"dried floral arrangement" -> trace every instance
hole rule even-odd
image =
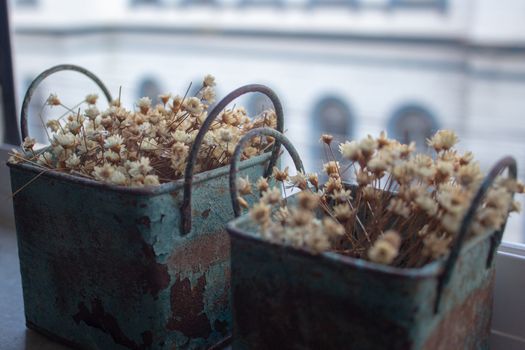
[[[208,115],[208,110],[215,99],[215,80],[213,76],[206,75],[196,96],[163,94],[159,96],[160,104],[153,106],[150,98],[144,97],[138,100],[135,110],[128,110],[121,106],[120,98],[113,101],[107,110],[101,111],[96,107],[98,96],[94,94],[87,95],[84,100],[73,107],[65,106],[56,94],[51,94],[42,108],[62,108],[66,111],[61,117],[45,122],[41,112],[40,119],[44,125],[51,146],[39,151],[35,150],[36,140],[28,137],[24,140],[21,153],[14,149],[9,161],[13,163],[29,163],[46,171],[51,170],[64,172],[116,185],[137,187],[157,185],[182,178],[191,145],[202,124]],[[195,165],[195,172],[201,172],[220,167],[229,163],[237,141],[249,130],[263,126],[276,127],[276,116],[274,110],[266,110],[251,120],[243,107],[236,106],[231,109],[224,109],[206,134]],[[244,151],[243,160],[264,153],[273,143],[272,138],[256,138]]]
[[[238,178],[239,204],[248,209],[247,201],[242,196],[260,196],[258,202],[248,210],[251,218],[258,226],[258,230],[262,237],[271,241],[308,250],[315,253],[331,251],[357,258],[399,267],[419,267],[448,253],[451,243],[458,232],[464,214],[467,210],[483,178],[479,165],[474,159],[471,152],[460,154],[454,147],[459,138],[451,131],[441,129],[427,143],[435,152],[434,156],[415,152],[415,143],[407,145],[388,138],[383,131],[377,139],[369,136],[359,141],[347,141],[338,146],[344,165],[335,159],[331,135],[322,135],[321,139],[329,159],[322,169],[329,178],[324,185],[320,185],[317,173],[305,174],[300,172],[291,177],[286,169],[282,171],[275,168],[272,175],[278,187],[270,188],[266,179],[260,178],[253,187],[248,178]],[[510,212],[520,210],[520,203],[512,200],[511,192],[524,193],[524,186],[521,182],[499,178],[484,200],[468,233],[470,237],[501,228]],[[282,198],[281,189],[286,194],[287,187],[301,190],[293,201]],[[354,184],[350,186],[341,180],[349,174]]]

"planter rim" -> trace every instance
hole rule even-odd
[[[248,214],[245,214],[229,222],[226,226],[228,233],[232,236],[239,239],[254,242],[265,245],[270,249],[279,249],[291,253],[304,256],[308,258],[313,258],[320,259],[326,262],[339,264],[348,268],[355,268],[373,273],[415,279],[435,278],[441,274],[448,254],[438,259],[417,268],[404,268],[389,266],[347,256],[333,252],[325,252],[318,254],[313,253],[305,249],[298,248],[269,241],[250,230],[245,229],[246,225],[252,222]],[[471,239],[465,242],[460,254],[472,249],[493,234],[492,230],[486,232]]]
[[[82,185],[125,194],[148,195],[155,195],[174,192],[174,191],[181,190],[184,186],[185,179],[183,178],[161,184],[157,186],[135,187],[121,186],[104,183],[96,180],[50,169],[45,171],[41,176],[78,184]],[[193,184],[199,183],[228,174],[230,165],[226,164],[224,166],[199,173],[193,174]],[[243,161],[239,164],[241,170],[260,164],[267,162],[271,156],[271,152],[267,152]],[[6,162],[10,168],[29,171],[39,175],[43,169],[28,163],[12,163]]]

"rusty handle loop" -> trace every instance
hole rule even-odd
[[[28,111],[30,102],[36,89],[44,79],[57,72],[69,70],[78,72],[88,77],[95,82],[104,94],[109,103],[112,101],[112,97],[109,91],[99,78],[91,72],[84,68],[76,65],[68,64],[62,64],[50,68],[38,75],[30,84],[24,98],[21,110],[21,133],[23,141],[28,135]]]
[[[241,210],[238,199],[237,178],[237,174],[239,170],[239,163],[241,156],[243,150],[249,140],[256,136],[264,135],[272,137],[283,145],[289,153],[293,161],[297,171],[304,172],[304,167],[301,159],[297,151],[288,138],[281,133],[271,128],[264,127],[251,130],[242,137],[236,147],[233,155],[230,167],[229,183],[230,187],[230,193],[235,217],[239,217],[241,214]]]
[[[507,156],[498,161],[487,175],[483,181],[471,204],[463,218],[458,234],[447,259],[444,265],[443,270],[438,279],[437,293],[434,311],[437,314],[441,297],[444,288],[450,281],[453,269],[457,261],[468,232],[470,226],[475,217],[477,209],[482,203],[483,199],[498,175],[502,173],[507,167],[509,171],[508,176],[515,181],[517,177],[517,164],[515,159],[511,156]],[[497,248],[501,240],[505,224],[501,229],[495,232],[491,238],[491,246],[487,260],[487,268],[490,267],[491,262]],[[511,197],[514,198],[514,190]]]
[[[283,133],[284,125],[284,120],[282,104],[274,91],[266,86],[258,84],[250,84],[241,87],[231,92],[218,103],[212,110],[202,125],[193,142],[185,170],[184,177],[184,194],[181,209],[182,234],[186,234],[191,231],[192,223],[191,205],[192,199],[192,193],[193,173],[199,150],[205,136],[212,124],[221,112],[235,99],[245,94],[253,92],[259,92],[264,94],[271,100],[276,114],[277,122],[277,130]],[[272,152],[268,168],[264,176],[268,176],[270,171],[276,163],[279,156],[280,146],[279,142],[275,142]]]

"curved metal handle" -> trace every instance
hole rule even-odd
[[[515,158],[508,156],[503,158],[494,165],[483,181],[471,204],[463,218],[458,234],[449,254],[449,256],[444,265],[444,269],[439,277],[438,282],[436,299],[434,309],[435,314],[438,311],[442,293],[445,286],[447,285],[451,278],[452,271],[459,257],[460,252],[466,238],[470,226],[475,217],[476,212],[478,208],[482,203],[484,197],[499,174],[507,168],[509,169],[509,178],[516,180],[517,176],[517,164]],[[504,229],[504,225],[500,230],[495,232],[491,238],[491,247],[487,261],[487,268],[490,266],[497,247],[501,241]],[[514,190],[511,195],[514,196]]]
[[[103,92],[108,102],[112,102],[112,97],[109,91],[99,78],[91,72],[84,68],[76,65],[68,64],[62,64],[50,68],[38,75],[30,84],[24,98],[21,111],[21,131],[22,139],[24,139],[28,136],[28,124],[27,124],[29,104],[36,88],[39,86],[42,81],[54,73],[67,70],[74,71],[81,73],[93,80]]]
[[[192,221],[192,216],[191,211],[193,172],[198,153],[204,137],[211,125],[219,114],[223,110],[235,99],[247,93],[258,92],[265,94],[271,101],[274,107],[277,119],[277,130],[283,133],[284,125],[284,121],[282,104],[274,91],[264,85],[256,84],[250,84],[241,87],[231,92],[216,105],[205,120],[194,140],[187,162],[184,175],[184,191],[183,200],[181,208],[182,234],[186,234],[191,231]],[[264,176],[268,176],[279,157],[280,145],[277,140],[274,145],[268,168]]]
[[[233,155],[230,167],[229,183],[230,187],[230,193],[235,217],[241,216],[241,210],[238,199],[237,179],[237,174],[239,170],[239,163],[243,148],[245,147],[247,142],[255,136],[264,135],[273,137],[284,146],[291,156],[297,171],[300,171],[304,173],[304,167],[301,159],[297,151],[289,139],[282,134],[282,133],[270,128],[265,127],[251,130],[242,137],[236,147]]]

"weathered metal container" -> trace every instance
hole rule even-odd
[[[449,256],[419,268],[404,269],[376,264],[333,253],[314,254],[288,246],[278,245],[262,239],[256,232],[256,226],[246,214],[227,225],[231,240],[232,286],[234,324],[233,349],[445,349],[488,349],[494,272],[493,256],[504,231],[488,232],[463,244],[471,220],[486,191],[496,176],[507,166],[511,177],[516,177],[516,162],[509,156],[498,163],[484,181],[464,219],[457,239]],[[234,184],[232,193],[237,192]]]
[[[249,85],[233,91],[210,112],[191,149],[185,179],[163,184],[157,187],[133,188],[114,186],[54,171],[45,171],[29,164],[10,164],[12,192],[24,188],[13,197],[27,326],[65,343],[84,349],[206,349],[231,333],[230,264],[230,242],[224,228],[226,221],[233,217],[228,188],[228,167],[223,167],[192,176],[194,162],[205,132],[218,114],[230,101],[247,92],[256,91],[267,94],[274,103],[278,119],[278,129],[282,130],[282,109],[278,99],[269,88],[258,85]],[[261,177],[277,159],[279,146],[277,142],[274,151],[242,162],[242,173],[253,178]],[[87,75],[84,70],[74,66],[59,66],[44,72],[31,86],[26,97],[26,103],[37,84],[50,73],[69,68]],[[22,135],[27,136],[26,115],[22,113]],[[28,110],[25,102],[23,111]]]

